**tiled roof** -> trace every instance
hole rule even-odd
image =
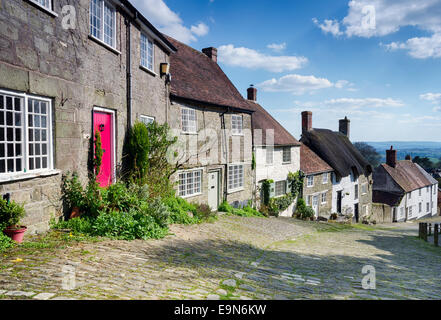
[[[352,144],[347,136],[339,132],[335,132],[327,129],[311,129],[310,131],[303,133],[300,141],[306,145],[312,150],[321,158],[332,167],[337,174],[341,177],[345,177],[351,174],[355,170],[358,175],[364,174],[365,176],[369,176],[372,172],[372,167],[356,148]]]
[[[265,145],[271,141],[267,141],[266,134],[266,130],[274,130],[274,139],[273,144],[279,146],[300,146],[300,144],[292,135],[259,104],[253,101],[248,100],[247,102],[250,109],[255,111],[252,116],[253,129],[262,129],[262,138],[260,142],[256,141],[257,135],[255,135],[255,145],[261,145],[259,144]]]
[[[392,178],[405,192],[409,192],[435,184],[436,182],[432,177],[433,181],[428,178],[428,176],[423,173],[424,170],[418,165],[409,160],[403,160],[401,161],[397,161],[396,167],[392,167],[386,164],[382,164],[382,166],[388,173]]]
[[[170,71],[172,76],[171,87],[171,95],[180,98],[220,106],[231,107],[251,111],[247,102],[217,64],[203,53],[196,50],[172,38],[167,36],[167,39],[177,48],[177,52],[170,55]]]
[[[306,174],[316,174],[320,173],[333,171],[332,167],[330,166],[307,146],[301,143],[300,154],[300,166],[301,170]]]

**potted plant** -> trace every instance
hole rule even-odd
[[[2,230],[3,228],[3,233],[10,237],[10,238],[20,244],[23,240],[23,236],[27,229],[27,227],[19,225],[20,219],[24,217],[25,213],[24,206],[20,205],[13,201],[8,201],[0,198],[0,225]]]

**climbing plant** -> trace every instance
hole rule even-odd
[[[94,147],[95,153],[93,161],[93,165],[95,172],[95,176],[98,176],[100,172],[102,163],[103,152],[102,145],[101,134],[99,130],[96,130],[95,132]]]
[[[292,194],[294,198],[298,196],[296,195],[301,195],[303,187],[304,179],[304,173],[300,171],[294,172],[296,173],[291,172],[288,174],[288,178],[287,179],[290,184],[291,190],[291,194]]]

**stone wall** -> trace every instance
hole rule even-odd
[[[117,167],[121,164],[123,146],[127,125],[126,46],[126,28],[122,12],[117,6],[116,23],[116,50],[110,49],[89,37],[89,0],[66,0],[54,1],[54,10],[59,16],[53,16],[26,1],[18,0],[0,1],[0,89],[24,92],[52,99],[53,128],[54,167],[62,172],[78,172],[82,181],[86,182],[90,145],[92,138],[92,107],[106,108],[115,112],[116,157]],[[139,39],[140,35],[139,26],[131,25],[132,68],[133,74],[132,85],[133,105],[132,118],[137,118],[139,114],[151,115],[163,123],[166,119],[167,98],[169,89],[164,79],[159,76],[159,63],[169,61],[168,54],[155,41],[155,55],[154,70],[156,75],[140,69]],[[49,209],[47,204],[31,197],[26,205],[29,210],[26,220],[35,230],[45,230],[49,213],[55,209]],[[63,5],[72,5],[76,11],[75,29],[66,30],[62,28],[62,9]],[[34,180],[30,179],[26,184],[45,185],[57,184],[52,178],[41,177]],[[9,192],[17,186],[17,182],[2,182],[2,194]],[[41,212],[38,219],[36,211]]]
[[[318,196],[318,212],[319,216],[329,218],[332,213],[332,185],[331,172],[325,172],[327,173],[314,174],[314,184],[311,188],[307,186],[307,177],[310,175],[305,176],[303,187],[303,197],[308,206],[312,206],[313,196]],[[326,192],[326,202],[322,203],[321,195]],[[328,175],[328,182],[323,184],[323,175]]]
[[[220,169],[222,178],[221,189],[221,201],[226,200],[230,203],[239,202],[243,204],[252,198],[254,173],[251,168],[252,150],[251,123],[251,115],[246,113],[231,112],[224,114],[226,131],[221,130],[222,126],[222,115],[226,110],[226,108],[209,107],[202,104],[190,104],[179,101],[173,101],[170,108],[169,119],[169,123],[171,128],[179,139],[179,162],[182,166],[182,170],[197,168],[204,168],[204,175],[202,179],[203,189],[202,195],[187,198],[191,202],[207,203],[207,172],[213,169]],[[244,164],[244,186],[243,190],[232,192],[226,191],[227,181],[227,164]],[[196,109],[198,134],[190,134],[182,133],[181,122],[181,107]],[[234,137],[231,133],[231,118],[232,114],[239,114],[243,116],[243,121],[244,135]],[[178,172],[173,178],[176,182]]]

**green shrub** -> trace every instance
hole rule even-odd
[[[20,221],[25,215],[25,211],[23,205],[19,205],[14,201],[7,201],[0,197],[0,232],[6,227],[18,225]]]
[[[187,201],[181,198],[177,197],[170,197],[163,200],[164,204],[168,207],[170,211],[170,215],[168,219],[168,224],[191,224],[198,223],[198,212],[196,206],[187,202]]]
[[[229,213],[233,213],[233,209],[234,209],[227,201],[223,201],[220,206],[219,205],[218,211],[223,212]]]
[[[198,219],[201,221],[213,221],[217,217],[215,212],[212,211],[209,205],[205,204],[195,204],[197,215]]]
[[[9,248],[11,248],[14,244],[12,240],[7,236],[3,234],[2,230],[0,230],[0,252],[2,252]]]
[[[111,238],[121,240],[127,240],[159,238],[163,237],[168,233],[168,228],[160,225],[156,221],[154,217],[143,214],[134,210],[130,210],[129,212],[118,212],[116,211],[104,212],[98,216],[92,227],[93,231],[93,235]]]
[[[305,199],[300,198],[297,203],[296,214],[297,217],[304,220],[309,219],[315,216],[315,212],[314,211],[311,207],[307,206],[304,200]]]
[[[57,230],[65,229],[69,229],[76,233],[81,234],[91,234],[93,233],[93,229],[92,227],[93,223],[93,219],[85,217],[81,218],[74,218],[67,221],[60,221],[56,223],[53,222],[51,226],[54,229],[59,229]]]

